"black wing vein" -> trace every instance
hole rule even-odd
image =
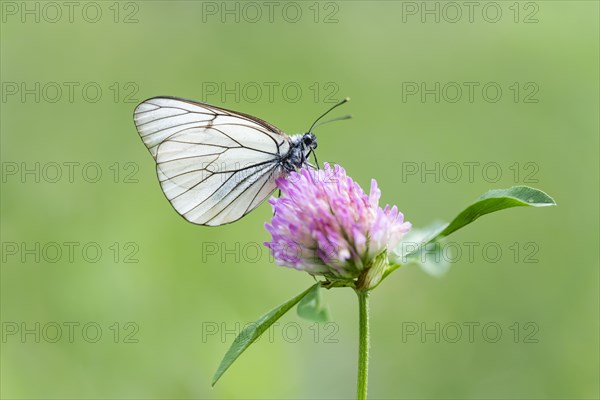
[[[214,226],[232,222],[242,217],[262,203],[276,188],[275,179],[284,173],[280,166],[280,161],[290,149],[290,139],[286,134],[264,120],[245,114],[188,100],[169,97],[156,97],[143,102],[135,109],[134,118],[139,134],[156,161],[158,177],[165,195],[179,214],[192,223]]]

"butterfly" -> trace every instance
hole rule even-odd
[[[203,103],[176,97],[154,97],[144,101],[135,108],[134,121],[139,134],[156,162],[157,175],[163,192],[176,211],[188,221],[198,225],[217,226],[237,221],[257,207],[277,189],[276,179],[304,167],[314,167],[308,161],[312,152],[318,167],[314,151],[317,147],[317,137],[311,132],[318,121],[333,109],[349,100],[345,99],[331,108],[315,121],[307,133],[289,136],[273,125],[254,116]],[[348,119],[348,115],[334,120]]]

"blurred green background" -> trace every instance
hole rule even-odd
[[[415,266],[399,269],[372,294],[371,398],[504,398],[508,399],[599,398],[598,156],[599,50],[598,2],[593,1],[475,2],[472,11],[462,3],[380,1],[237,3],[183,1],[75,2],[72,10],[62,3],[3,1],[1,34],[2,138],[1,397],[18,399],[75,398],[352,398],[355,392],[357,339],[357,301],[350,289],[325,292],[334,324],[317,326],[290,312],[268,336],[250,348],[212,390],[209,380],[240,327],[308,287],[314,281],[306,274],[274,265],[262,243],[270,238],[262,226],[272,215],[267,204],[235,224],[217,228],[198,227],[181,220],[159,190],[153,161],[137,135],[131,116],[136,103],[150,96],[169,95],[191,98],[260,116],[289,133],[301,133],[333,102],[349,95],[353,100],[336,114],[351,113],[354,119],[318,128],[320,161],[338,162],[367,190],[371,178],[378,179],[384,203],[397,204],[415,227],[450,218],[486,190],[524,184],[546,190],[560,206],[543,209],[514,209],[486,217],[450,238],[462,252],[445,278],[433,278]],[[469,242],[475,242],[473,256],[468,257]]]

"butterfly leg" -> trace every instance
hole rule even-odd
[[[281,196],[281,189],[279,189],[278,192],[277,197],[280,198]],[[273,216],[277,215],[276,214],[275,209],[273,209]]]
[[[316,155],[316,153],[314,150],[312,153],[314,158],[317,169],[321,169],[320,168]]]

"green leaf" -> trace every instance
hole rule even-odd
[[[525,186],[517,186],[507,189],[499,189],[491,190],[478,198],[476,202],[472,204],[464,210],[451,222],[432,238],[430,241],[445,237],[471,223],[480,217],[487,214],[509,208],[522,206],[543,207],[556,205],[555,201],[548,195],[540,190]]]
[[[393,259],[392,261],[403,263],[409,262],[405,258],[416,255],[421,245],[431,242],[437,235],[442,230],[447,226],[447,223],[443,221],[437,221],[423,228],[412,228],[402,239],[402,240],[394,250],[394,254],[399,257]]]
[[[473,222],[481,216],[494,212],[514,207],[525,206],[536,207],[555,206],[555,201],[548,195],[540,190],[525,186],[516,186],[511,188],[490,190],[481,196],[472,204],[465,209],[448,224],[441,225],[438,223],[423,230],[417,231],[415,235],[410,237],[408,235],[390,255],[393,266],[386,272],[385,276],[402,265],[411,262],[420,262],[420,257],[435,254],[440,249],[437,244],[443,239],[454,232]],[[433,272],[435,267],[444,271],[448,267],[442,264],[435,265],[424,266],[429,272]],[[434,242],[435,246],[429,251],[426,246]]]
[[[308,320],[318,322],[327,322],[329,319],[329,311],[325,304],[323,304],[321,294],[320,285],[314,285],[306,296],[298,303],[297,310],[297,314],[301,317]]]
[[[449,271],[450,267],[450,262],[445,258],[444,249],[442,242],[437,240],[432,242],[429,242],[419,247],[419,251],[413,253],[408,257],[406,259],[407,263],[412,263],[416,264],[428,274],[437,277],[441,277]]]
[[[212,380],[213,387],[223,374],[243,352],[263,334],[267,329],[314,289],[315,285],[319,287],[320,283],[316,283],[305,291],[288,301],[273,309],[258,319],[255,323],[247,325],[236,338],[221,362]]]

